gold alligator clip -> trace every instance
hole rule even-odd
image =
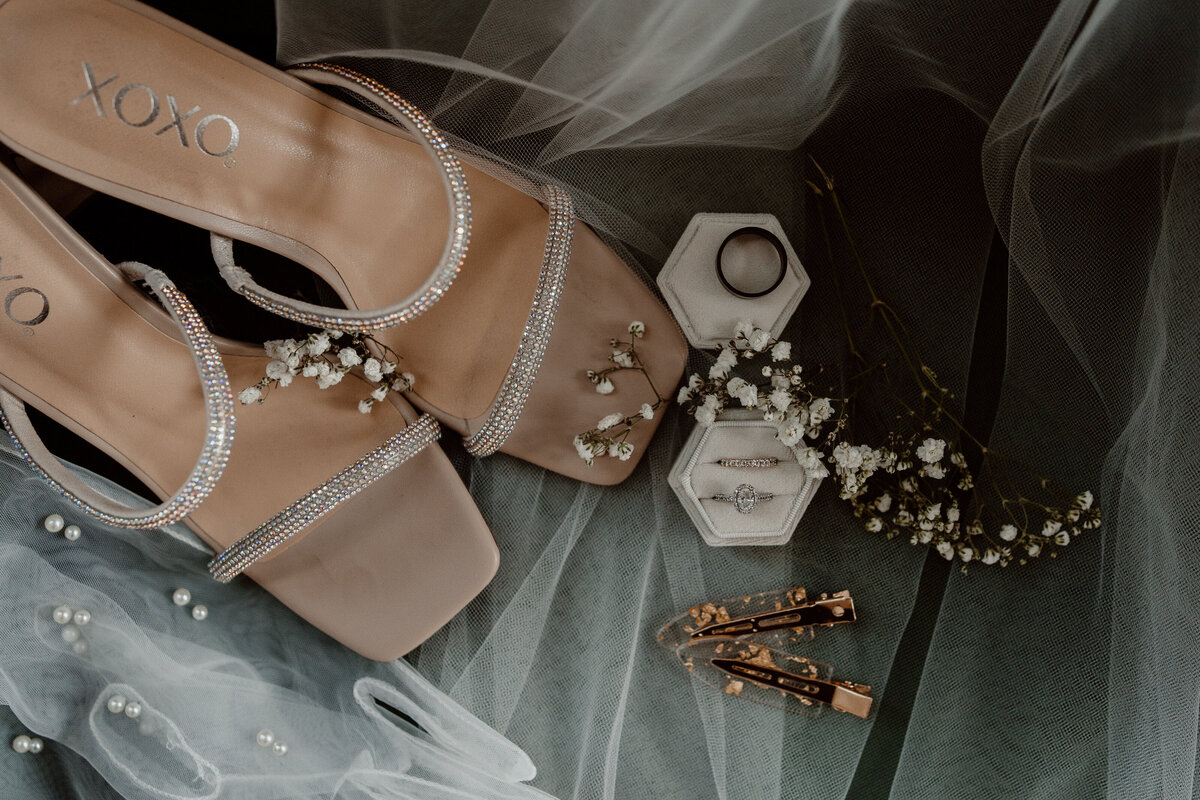
[[[807,716],[817,716],[825,706],[863,718],[868,717],[873,702],[869,686],[832,678],[832,669],[829,665],[742,639],[701,638],[692,640],[678,648],[677,654],[689,671],[703,682],[730,695]]]
[[[756,641],[781,644],[812,639],[814,626],[830,626],[856,620],[854,603],[848,591],[819,595],[818,599],[809,601],[803,586],[778,592],[767,592],[697,605],[674,618],[660,629],[657,639],[663,646],[674,649],[692,640],[719,637],[737,637],[753,635]]]

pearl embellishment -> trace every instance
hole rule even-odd
[[[123,695],[118,694],[109,698],[106,705],[109,712],[116,714],[122,713],[125,709],[127,704],[127,698]]]
[[[130,701],[125,705],[124,714],[131,719],[135,719],[141,715],[143,709],[141,703],[136,701]]]
[[[288,750],[288,745],[282,741],[275,741],[272,747],[272,752],[278,756],[283,756],[287,754]]]
[[[191,613],[193,618],[198,621],[202,621],[206,619],[208,615],[208,610],[206,606],[201,604],[197,604],[193,608]]]
[[[27,753],[30,749],[32,741],[29,736],[23,734],[13,738],[11,745],[13,750],[18,753]]]
[[[61,636],[64,642],[71,644],[77,642],[80,637],[80,632],[78,627],[73,624],[67,624],[61,630]]]
[[[274,733],[268,729],[264,729],[259,732],[256,737],[257,744],[260,746],[267,747],[272,745],[275,740]]]
[[[31,737],[28,752],[31,754],[40,754],[44,748],[44,741],[38,737]]]
[[[65,625],[72,620],[72,611],[68,605],[62,605],[54,609],[52,616],[55,622],[61,625]]]
[[[90,623],[92,616],[90,612],[83,609],[74,612],[73,619],[75,624],[79,626],[84,626]]]
[[[77,541],[81,536],[82,532],[81,528],[77,525],[72,524],[67,526],[63,532],[64,537],[69,541]]]
[[[88,650],[88,643],[82,638],[72,644],[72,651],[77,655],[84,655]]]
[[[184,606],[191,602],[191,594],[189,590],[185,588],[179,588],[174,591],[172,599],[173,603],[178,606]]]
[[[56,512],[45,517],[42,524],[45,530],[52,533],[56,533],[60,531],[64,528],[65,522],[64,518]]]

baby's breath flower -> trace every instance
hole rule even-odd
[[[634,445],[626,441],[622,441],[616,446],[617,450],[616,457],[622,461],[628,461],[631,457],[635,450]]]
[[[643,338],[645,331],[645,326],[643,322],[639,321],[634,321],[630,323],[628,330],[631,335],[636,338]]]
[[[382,402],[385,398],[389,390],[388,385],[381,385],[370,393],[371,398],[376,401]]]
[[[993,564],[1000,560],[1000,554],[996,551],[989,548],[981,556],[981,562],[987,565]]]
[[[735,338],[739,338],[748,337],[755,329],[755,325],[748,321],[743,320],[736,323],[734,331]]]
[[[1062,523],[1056,520],[1046,520],[1042,529],[1042,535],[1046,537],[1050,537],[1057,533],[1062,528]]]
[[[610,359],[617,365],[622,367],[631,368],[633,367],[633,361],[631,355],[625,351],[614,351]]]
[[[325,332],[315,334],[309,334],[307,348],[310,355],[315,356],[320,355],[329,350],[330,344],[330,336]]]
[[[1093,503],[1093,496],[1090,490],[1083,492],[1074,499],[1074,506],[1083,511],[1090,509]]]
[[[362,363],[362,357],[353,347],[344,347],[338,351],[338,357],[341,364],[346,367],[351,367]]]
[[[1029,556],[1036,557],[1041,553],[1041,544],[1032,540],[1026,543],[1026,551]]]
[[[953,545],[949,542],[943,540],[937,544],[936,549],[939,554],[940,555],[947,560],[953,560],[955,553]]]
[[[358,407],[358,411],[363,414],[371,413],[373,401],[368,399],[359,400]]]
[[[882,530],[883,526],[882,520],[877,517],[871,517],[865,525],[866,530],[870,532],[878,532]]]
[[[945,470],[942,465],[934,463],[935,464],[926,464],[920,471],[921,474],[932,479],[940,480],[945,477]]]
[[[643,419],[650,420],[654,418],[655,412],[653,407],[648,403],[643,403],[640,410],[640,414]]]
[[[699,424],[707,426],[712,424],[715,422],[716,412],[708,407],[702,406],[695,410],[695,418]]]
[[[605,431],[620,423],[625,417],[619,413],[613,413],[602,418],[596,425],[596,429],[600,431]]]
[[[785,420],[778,428],[777,435],[778,440],[785,446],[790,447],[795,446],[801,439],[803,435],[803,429],[798,419],[791,417]]]
[[[892,506],[892,498],[890,494],[885,493],[877,498],[874,505],[877,510],[882,513],[886,513]]]
[[[313,363],[305,365],[301,371],[301,375],[305,377],[316,377],[319,373],[317,364]]]
[[[792,402],[792,397],[785,389],[777,388],[770,394],[769,399],[770,405],[782,412],[787,411]]]
[[[614,384],[607,378],[602,378],[596,385],[596,391],[603,395],[611,394],[614,390]]]
[[[680,388],[676,398],[677,404],[682,405],[690,399],[692,391],[691,387],[685,385]]]
[[[944,440],[933,438],[927,438],[916,451],[917,457],[929,465],[938,462],[943,456],[946,444]]]
[[[1061,531],[1056,534],[1055,539],[1056,545],[1065,546],[1069,544],[1071,539],[1070,534],[1066,531]]]
[[[366,378],[373,383],[377,383],[381,381],[383,377],[382,363],[377,359],[373,357],[369,357],[363,363],[363,371]]]
[[[961,547],[958,551],[958,555],[964,563],[970,562],[974,556],[974,550],[970,547]]]
[[[266,365],[265,372],[266,376],[273,380],[278,380],[290,373],[289,367],[285,362],[278,360],[273,360]]]
[[[1002,540],[1012,542],[1018,537],[1018,530],[1016,526],[1011,524],[1004,524],[999,531],[999,535]]]
[[[770,354],[773,361],[784,361],[790,358],[791,354],[791,343],[786,341],[778,341],[771,349]]]
[[[755,329],[747,338],[751,349],[759,352],[763,351],[769,343],[771,338],[769,332],[761,329]]]
[[[341,381],[345,374],[344,372],[337,370],[329,370],[323,374],[319,375],[317,379],[318,388],[325,389],[337,384]]]
[[[250,404],[262,401],[262,393],[258,386],[253,386],[242,390],[238,396],[240,404]]]

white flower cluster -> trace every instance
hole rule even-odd
[[[593,465],[597,457],[609,456],[627,462],[635,451],[635,446],[626,440],[633,427],[642,421],[654,419],[656,412],[667,401],[656,394],[655,403],[643,403],[636,414],[611,413],[599,420],[595,427],[574,437],[573,444],[579,457],[589,466]],[[641,372],[649,383],[649,377],[637,351],[636,342],[645,337],[646,327],[642,321],[632,321],[627,329],[631,339],[627,341],[609,339],[609,346],[613,348],[608,358],[612,366],[600,371],[586,370],[586,377],[601,395],[612,394],[616,388],[609,376],[617,372],[629,370]]]
[[[676,399],[703,425],[711,425],[722,411],[735,403],[744,408],[761,410],[765,420],[776,424],[778,440],[787,447],[797,446],[805,437],[814,441],[820,437],[824,424],[834,416],[835,407],[829,398],[815,396],[805,379],[801,365],[785,363],[791,358],[792,344],[774,340],[767,331],[744,321],[737,324],[734,337],[720,346],[716,361],[709,370],[707,380],[696,374],[690,376],[687,384],[680,389]],[[741,361],[748,361],[767,353],[772,363],[761,367],[761,375],[768,381],[760,384],[752,383],[741,377],[729,377],[732,369]],[[817,459],[824,455],[816,452]]]
[[[335,330],[324,330],[309,335],[302,340],[292,339],[271,340],[264,343],[264,349],[270,360],[265,369],[266,376],[255,385],[242,390],[238,396],[241,404],[262,403],[267,390],[275,386],[288,387],[296,376],[315,379],[318,388],[325,389],[338,384],[354,367],[361,367],[363,375],[372,383],[378,384],[367,398],[358,402],[358,411],[369,414],[375,403],[383,401],[390,391],[410,391],[415,380],[411,373],[397,373],[397,361],[376,357],[367,343],[373,343],[379,351],[391,352],[370,337],[358,334],[350,335],[347,342],[339,346],[338,342],[346,334]]]

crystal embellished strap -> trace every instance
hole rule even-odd
[[[504,382],[488,417],[480,430],[464,441],[467,451],[478,457],[491,455],[500,449],[517,424],[543,360],[555,323],[571,253],[574,224],[573,206],[569,195],[559,187],[546,186],[550,219],[542,266],[532,306],[516,353]]]
[[[222,582],[228,582],[295,536],[436,441],[440,436],[440,428],[434,417],[424,414],[415,422],[373,451],[347,467],[234,543],[211,560],[208,566],[213,577]]]
[[[467,251],[470,236],[471,210],[466,178],[460,163],[450,150],[447,141],[422,112],[382,84],[349,69],[325,63],[304,63],[291,69],[310,81],[336,85],[361,95],[399,124],[413,132],[439,165],[441,176],[449,197],[449,236],[440,260],[423,285],[411,295],[395,304],[376,310],[338,309],[301,302],[267,289],[255,282],[246,270],[235,265],[230,241],[213,233],[213,251],[221,274],[233,289],[254,303],[278,315],[313,327],[355,332],[367,332],[385,329],[409,322],[432,307],[449,288],[461,270]]]
[[[113,526],[141,529],[158,528],[183,518],[210,494],[227,465],[234,436],[234,402],[230,384],[219,353],[197,312],[164,273],[136,263],[125,263],[120,267],[135,279],[145,281],[160,299],[170,315],[182,330],[199,372],[206,409],[206,433],[205,442],[195,466],[180,490],[163,503],[148,510],[125,508],[88,487],[68,472],[39,439],[30,422],[23,401],[0,390],[0,420],[26,462],[63,497],[83,512]]]

